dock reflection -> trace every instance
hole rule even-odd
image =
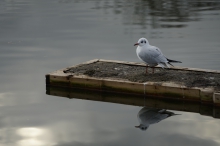
[[[184,101],[180,99],[173,99],[159,98],[144,96],[139,96],[128,94],[112,93],[108,92],[94,91],[83,89],[75,89],[46,86],[46,94],[55,96],[64,97],[71,99],[73,98],[75,99],[79,99],[96,101],[113,103],[129,105],[134,106],[139,106],[148,108],[159,109],[174,110],[179,111],[183,111],[202,114],[200,115],[210,116],[214,118],[220,118],[220,107],[216,107],[212,105],[189,101]]]
[[[138,112],[137,116],[138,120],[140,124],[140,125],[134,127],[141,129],[139,130],[146,131],[148,129],[151,124],[155,124],[172,116],[179,115],[181,114],[176,114],[173,112],[169,111],[165,109],[160,109],[144,107]]]

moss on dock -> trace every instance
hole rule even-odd
[[[95,62],[90,64],[86,64],[72,68],[67,69],[64,73],[72,73],[75,75],[87,75],[91,77],[102,78],[109,78],[129,81],[143,83],[148,81],[155,82],[172,82],[183,85],[187,87],[198,87],[203,88],[212,87],[216,90],[220,90],[220,74],[208,72],[193,71],[185,70],[164,69],[160,68],[156,68],[154,74],[150,73],[147,74],[145,73],[146,69],[144,66],[139,66],[124,64],[117,63],[103,62]],[[149,69],[149,73],[151,71],[150,67]]]

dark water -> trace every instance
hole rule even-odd
[[[1,0],[0,4],[0,83],[0,145],[14,146],[18,145],[25,146],[42,146],[103,145],[147,145],[152,146],[187,145],[216,146],[220,144],[220,120],[209,116],[203,116],[197,113],[167,110],[179,115],[170,117],[155,124],[150,125],[145,132],[134,127],[139,125],[137,114],[144,107],[77,99],[69,99],[45,94],[45,74],[53,71],[96,58],[138,62],[133,44],[141,37],[147,37],[151,45],[159,47],[167,57],[182,61],[181,66],[219,70],[220,66],[220,2],[216,0],[210,1],[171,0],[165,1],[138,0],[134,1],[126,0],[101,1],[97,0]]]

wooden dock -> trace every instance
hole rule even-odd
[[[90,76],[90,74],[93,74],[93,69],[86,73],[81,73],[69,72],[69,70],[81,67],[86,65],[88,66],[92,65],[96,63],[113,63],[122,65],[126,65],[136,67],[142,67],[146,64],[139,63],[118,61],[97,59],[84,63],[56,71],[46,75],[46,86],[57,87],[63,87],[73,89],[83,89],[94,90],[127,94],[139,96],[144,96],[142,95],[149,96],[159,98],[176,99],[184,101],[193,101],[206,104],[212,104],[216,106],[220,106],[220,93],[218,85],[214,87],[210,86],[204,87],[196,86],[192,87],[188,87],[181,83],[170,82],[164,81],[151,81],[141,82],[131,81],[126,79],[120,78],[114,78],[102,76],[103,77],[98,77]],[[212,74],[216,75],[220,77],[220,71],[208,70],[192,68],[175,67],[168,70],[172,70],[174,73],[182,71],[203,73]],[[101,72],[103,68],[99,68],[99,72]],[[114,69],[117,70],[117,68]]]

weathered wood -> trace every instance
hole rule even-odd
[[[213,100],[215,105],[220,106],[220,92],[217,92],[213,94]]]
[[[149,82],[143,83],[133,82],[121,79],[101,78],[90,77],[86,75],[77,75],[70,73],[66,72],[71,68],[81,66],[86,64],[90,64],[98,62],[107,62],[131,65],[138,66],[145,66],[145,64],[132,62],[117,61],[113,60],[94,59],[90,61],[77,65],[56,71],[46,75],[46,84],[52,86],[64,87],[71,88],[84,88],[97,90],[104,91],[118,92],[123,93],[127,93],[141,95],[147,95],[159,97],[164,98],[171,98],[185,100],[189,100],[206,103],[213,104],[220,107],[220,93],[212,88],[201,88],[195,87],[189,88],[185,86],[178,84],[170,82]],[[170,69],[177,70],[181,70],[194,71],[212,73],[220,73],[220,71],[209,70],[190,68],[175,67]]]

